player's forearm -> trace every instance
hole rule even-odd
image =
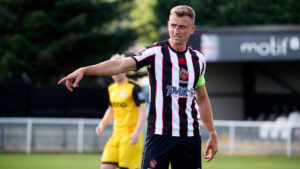
[[[135,131],[135,132],[140,133],[142,131],[144,123],[145,123],[146,117],[146,106],[141,106],[137,109],[139,110],[139,115],[137,125]]]
[[[119,61],[117,60],[109,60],[107,61],[106,61],[93,65],[80,68],[84,73],[86,75],[104,76],[110,76],[121,73],[123,71],[120,68]]]
[[[99,124],[100,125],[102,125],[104,127],[110,123],[113,119],[113,117],[114,117],[112,108],[108,108],[106,111],[104,116]]]
[[[127,57],[129,58],[114,60],[109,60],[93,65],[81,68],[80,68],[86,76],[87,75],[106,76],[110,76],[118,74],[136,70],[136,65],[135,61],[131,58]]]
[[[211,105],[206,89],[206,88],[204,84],[203,86],[196,88],[196,95],[197,103],[199,107],[200,115],[202,121],[210,135],[215,135],[215,129],[213,121],[213,117],[212,112]]]
[[[214,127],[212,111],[210,102],[208,98],[203,99],[201,102],[198,103],[199,107],[200,115],[201,119],[207,130],[210,135],[215,134],[215,127]]]
[[[211,112],[210,104],[208,103],[202,103],[202,105],[199,105],[200,115],[202,121],[207,130],[210,135],[215,133],[215,129],[213,121],[212,110]]]

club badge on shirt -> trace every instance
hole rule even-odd
[[[123,99],[126,95],[126,91],[124,90],[122,90],[120,94],[120,95]]]
[[[157,161],[153,159],[153,160],[150,161],[150,167],[153,169],[156,167],[157,163]]]
[[[180,83],[184,83],[187,84],[188,82],[189,72],[183,68],[180,68],[179,77],[180,75]]]

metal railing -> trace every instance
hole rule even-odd
[[[28,153],[37,152],[75,152],[79,153],[92,152],[101,152],[106,142],[112,133],[112,124],[108,125],[105,129],[102,137],[98,137],[95,133],[95,129],[100,120],[96,119],[68,118],[0,118],[0,152],[24,152]],[[217,120],[214,122],[218,135],[219,153],[224,154],[249,154],[284,155],[289,156],[296,155],[300,155],[300,124],[291,122],[278,125],[274,122],[238,121],[221,121]],[[209,136],[201,122],[202,145],[204,147]]]

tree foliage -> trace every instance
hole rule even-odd
[[[168,1],[158,0],[154,10],[160,26],[165,25],[168,18],[170,9],[177,5],[183,4],[192,6],[196,13],[196,17],[195,24],[201,26],[225,26],[248,25],[257,25],[292,24],[300,24],[300,3],[296,0],[170,0]]]
[[[222,26],[255,25],[300,24],[300,3],[296,0],[167,0],[57,0],[0,0],[0,77],[11,75],[14,76],[19,75],[23,72],[27,72],[31,77],[38,75],[47,76],[68,73],[78,67],[95,63],[105,60],[114,53],[121,53],[127,49],[138,37],[140,41],[149,44],[159,40],[159,28],[167,25],[170,9],[176,5],[183,4],[189,5],[193,7],[196,13],[196,19],[195,24],[198,26]]]
[[[63,73],[68,73],[78,67],[94,63],[105,60],[114,53],[122,52],[128,48],[137,37],[134,30],[130,26],[128,19],[128,15],[131,8],[131,1],[121,0],[51,0],[47,1],[33,0],[0,0],[0,30],[1,34],[0,43],[0,73],[4,76],[11,75],[15,76],[21,74],[21,72],[26,72],[32,76],[39,75],[45,76]]]
[[[157,0],[136,0],[134,1],[135,7],[131,12],[130,15],[133,21],[132,23],[139,36],[138,37],[139,42],[148,45],[146,44],[152,43],[158,40],[159,38],[159,33],[157,29],[159,25],[157,24],[159,23],[154,12],[154,8],[157,4]]]

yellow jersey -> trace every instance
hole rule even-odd
[[[130,134],[131,133],[135,130],[137,123],[139,115],[138,107],[146,104],[145,102],[145,98],[142,92],[141,88],[137,83],[137,82],[131,79],[128,79],[127,81],[121,84],[114,83],[112,84],[108,87],[109,99],[109,103],[112,108],[114,112],[114,122],[113,133],[115,134],[126,133]]]

